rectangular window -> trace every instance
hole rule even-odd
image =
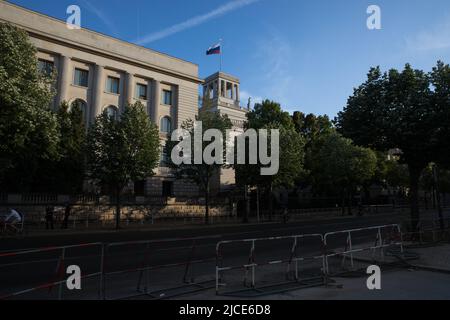
[[[119,88],[120,80],[121,79],[109,76],[108,75],[107,82],[107,86],[106,88],[107,92],[115,94],[119,94]]]
[[[147,85],[141,84],[137,84],[136,87],[136,96],[135,94],[136,99],[147,100]]]
[[[162,103],[166,105],[172,105],[172,91],[167,90],[163,90],[162,93]]]
[[[51,76],[53,72],[54,68],[54,63],[50,61],[44,60],[40,60],[39,58],[38,63],[38,68],[41,73],[47,76]]]
[[[88,87],[88,82],[89,72],[86,70],[79,69],[75,69],[74,80],[74,85],[85,87]]]

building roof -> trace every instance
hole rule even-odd
[[[208,76],[205,80],[205,82],[208,82],[218,78],[224,79],[239,84],[240,82],[239,78],[236,77],[226,73],[220,71]]]

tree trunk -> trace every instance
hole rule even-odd
[[[244,197],[246,205],[246,206],[243,218],[243,223],[248,223],[249,221],[250,203],[249,189],[247,185],[245,185],[244,188]]]
[[[122,190],[118,189],[116,191],[116,230],[119,230],[120,228],[121,209],[121,191]]]
[[[270,183],[269,190],[269,221],[272,221],[273,213],[273,206],[274,208],[273,201],[273,187],[272,183]]]
[[[257,186],[257,195],[256,193],[257,197],[256,201],[257,209],[257,221],[259,224],[260,220],[260,204],[259,200],[260,202],[259,190],[259,186]]]
[[[364,199],[361,199],[362,204],[365,205],[370,205],[371,203],[371,196],[370,187],[366,185],[365,187],[364,185],[363,195],[364,193]]]
[[[444,221],[442,208],[441,203],[441,196],[439,184],[439,169],[436,164],[433,167],[433,177],[436,193],[436,201],[438,212],[439,219],[440,223],[440,227],[442,231],[445,229],[445,225]]]
[[[207,178],[205,190],[205,225],[209,225],[209,203],[210,187],[210,183],[209,178]]]
[[[418,167],[410,165],[409,164],[410,184],[410,191],[411,221],[412,231],[418,231],[419,227],[420,218],[419,197],[419,184],[420,176],[423,170],[423,168]]]
[[[345,189],[341,191],[341,210],[342,216],[345,216],[345,193],[346,193]]]
[[[352,193],[349,189],[348,194],[347,200],[348,202],[348,215],[351,216],[352,216]]]

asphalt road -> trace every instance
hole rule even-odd
[[[326,220],[302,222],[294,222],[286,224],[270,223],[257,225],[196,227],[191,229],[185,228],[175,230],[129,231],[40,236],[20,239],[1,239],[0,244],[0,252],[5,253],[36,248],[73,245],[98,242],[105,243],[153,241],[149,243],[115,244],[107,247],[104,263],[105,270],[110,273],[106,282],[108,290],[107,296],[113,298],[126,296],[135,291],[139,278],[144,282],[145,275],[132,269],[145,266],[152,267],[148,280],[154,288],[160,289],[178,285],[186,274],[189,279],[195,275],[197,279],[213,279],[215,274],[216,245],[219,241],[288,236],[306,234],[322,234],[335,231],[396,223],[400,223],[400,216],[381,215],[379,216],[337,218]],[[98,246],[65,249],[64,262],[61,263],[62,250],[51,250],[44,252],[31,253],[14,256],[0,256],[0,296],[60,280],[65,267],[74,264],[80,266],[83,275],[89,275],[100,271],[102,247]],[[289,259],[294,239],[282,239],[274,241],[259,241],[255,249],[256,260],[263,262]],[[222,264],[229,266],[247,264],[251,243],[231,243],[223,246],[221,250]],[[299,242],[297,255],[312,256],[320,254],[321,247],[320,238],[309,238]],[[98,291],[98,276],[84,281],[84,289],[72,297],[79,298],[96,298]],[[57,299],[58,290],[45,288],[20,296],[26,298],[49,299]],[[373,232],[360,233],[354,240],[355,243],[371,241],[375,238]],[[334,246],[345,246],[345,236],[334,240]],[[202,263],[193,263],[186,273],[185,263],[189,260]],[[130,270],[124,274],[119,272],[124,270]],[[70,292],[64,292],[65,297]]]

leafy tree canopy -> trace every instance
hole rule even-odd
[[[146,113],[142,104],[138,102],[127,107],[119,119],[115,119],[104,112],[96,119],[95,123],[89,130],[87,147],[88,153],[88,165],[90,177],[95,180],[101,185],[105,185],[111,188],[111,190],[119,194],[129,181],[135,181],[144,179],[153,175],[153,169],[157,167],[160,157],[160,148],[159,133],[157,128],[150,120]]]
[[[36,49],[30,42],[27,32],[9,24],[0,23],[0,136],[2,140],[0,147],[0,176],[3,176],[3,184],[7,191],[30,191],[40,160],[55,160],[58,156],[58,142],[59,138],[56,118],[49,108],[54,95],[52,88],[54,78],[43,74],[37,69]]]
[[[401,150],[400,160],[408,165],[410,181],[411,213],[413,229],[417,227],[419,219],[419,208],[418,197],[419,179],[423,170],[431,161],[447,162],[450,149],[448,142],[450,130],[449,92],[450,84],[450,67],[440,61],[430,74],[414,69],[408,63],[402,71],[393,69],[382,74],[379,67],[370,69],[366,82],[355,89],[354,93],[348,100],[347,106],[339,114],[336,120],[337,128],[343,135],[352,139],[358,144],[367,146],[382,151],[386,151],[397,148]]]
[[[371,149],[355,146],[351,140],[343,137],[337,133],[333,133],[324,138],[323,144],[318,153],[314,154],[314,165],[312,169],[319,188],[337,191],[353,191],[354,188],[361,185],[372,178],[375,172],[377,165],[377,160],[376,155]]]

